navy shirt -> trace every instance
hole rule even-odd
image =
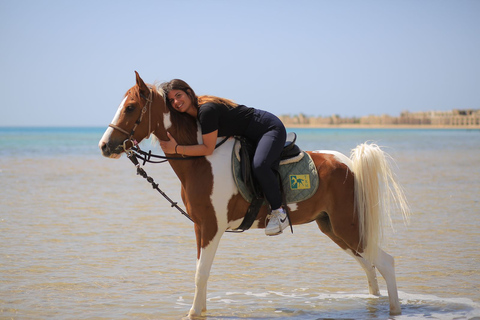
[[[226,136],[243,135],[253,115],[254,109],[243,105],[239,105],[235,108],[226,105],[209,102],[204,104],[199,107],[197,118],[200,123],[202,131],[202,134],[207,134],[218,130],[218,136]]]

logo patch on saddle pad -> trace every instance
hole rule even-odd
[[[311,187],[310,182],[310,178],[308,174],[303,174],[305,175],[290,175],[290,188],[291,190],[310,189]]]
[[[295,203],[306,200],[313,196],[318,189],[319,181],[317,170],[313,161],[309,155],[302,150],[299,155],[291,158],[280,161],[279,171],[287,204],[291,203]],[[239,191],[246,201],[251,202],[253,198],[252,193],[243,180],[240,159],[240,142],[237,140],[232,153],[232,170],[235,182]]]

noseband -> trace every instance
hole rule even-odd
[[[137,127],[141,122],[148,108],[149,114],[149,121],[148,119],[149,126],[147,140],[151,132],[151,108],[153,91],[150,88],[150,93],[148,97],[147,97],[140,93],[140,96],[146,100],[145,104],[141,112],[130,133],[124,129],[118,126],[113,124],[109,124],[109,128],[110,127],[123,133],[127,135],[128,138],[123,142],[123,148],[126,153],[129,153],[133,147],[138,145],[138,143],[134,137],[135,131]],[[131,147],[126,147],[129,142],[131,143]]]

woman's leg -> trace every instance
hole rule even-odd
[[[274,169],[278,167],[281,152],[284,146],[285,138],[282,139],[282,133],[277,131],[271,130],[263,135],[259,141],[256,149],[252,165],[254,174],[262,189],[265,196],[271,207],[272,211],[268,218],[268,222],[265,228],[266,235],[272,236],[280,234],[289,224],[288,218],[286,213],[282,207],[282,197],[279,179],[275,173]]]
[[[285,144],[286,136],[286,130],[279,118],[267,112],[256,110],[253,118],[245,134],[249,138],[256,142],[257,144],[252,164],[252,170],[265,196],[271,207],[272,211],[268,218],[269,220],[265,230],[266,235],[276,235],[282,233],[283,229],[289,225],[288,217],[282,207],[282,197],[280,183],[274,169],[278,168],[281,153]]]
[[[274,170],[278,165],[280,159],[280,155],[284,147],[285,139],[284,135],[281,130],[270,130],[262,136],[257,145],[253,160],[252,166],[254,174],[261,187],[264,194],[272,209],[276,209],[280,208],[282,201],[281,191],[279,182]]]

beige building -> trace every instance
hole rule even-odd
[[[348,125],[361,125],[372,126],[379,125],[384,126],[407,125],[429,126],[458,127],[471,127],[480,128],[480,109],[456,109],[449,111],[410,112],[406,111],[402,112],[399,117],[394,117],[386,114],[378,116],[374,115],[364,116],[360,118],[343,118],[337,115],[333,115],[329,117],[309,117],[303,114],[291,116],[287,115],[283,115],[279,117],[286,126],[293,126],[297,125],[304,126],[318,126],[322,127]]]
[[[441,111],[419,112],[413,113],[407,112],[402,112],[399,118],[400,124],[415,124],[424,125],[447,126],[480,126],[480,109],[467,109],[465,110],[455,109],[450,111]]]

